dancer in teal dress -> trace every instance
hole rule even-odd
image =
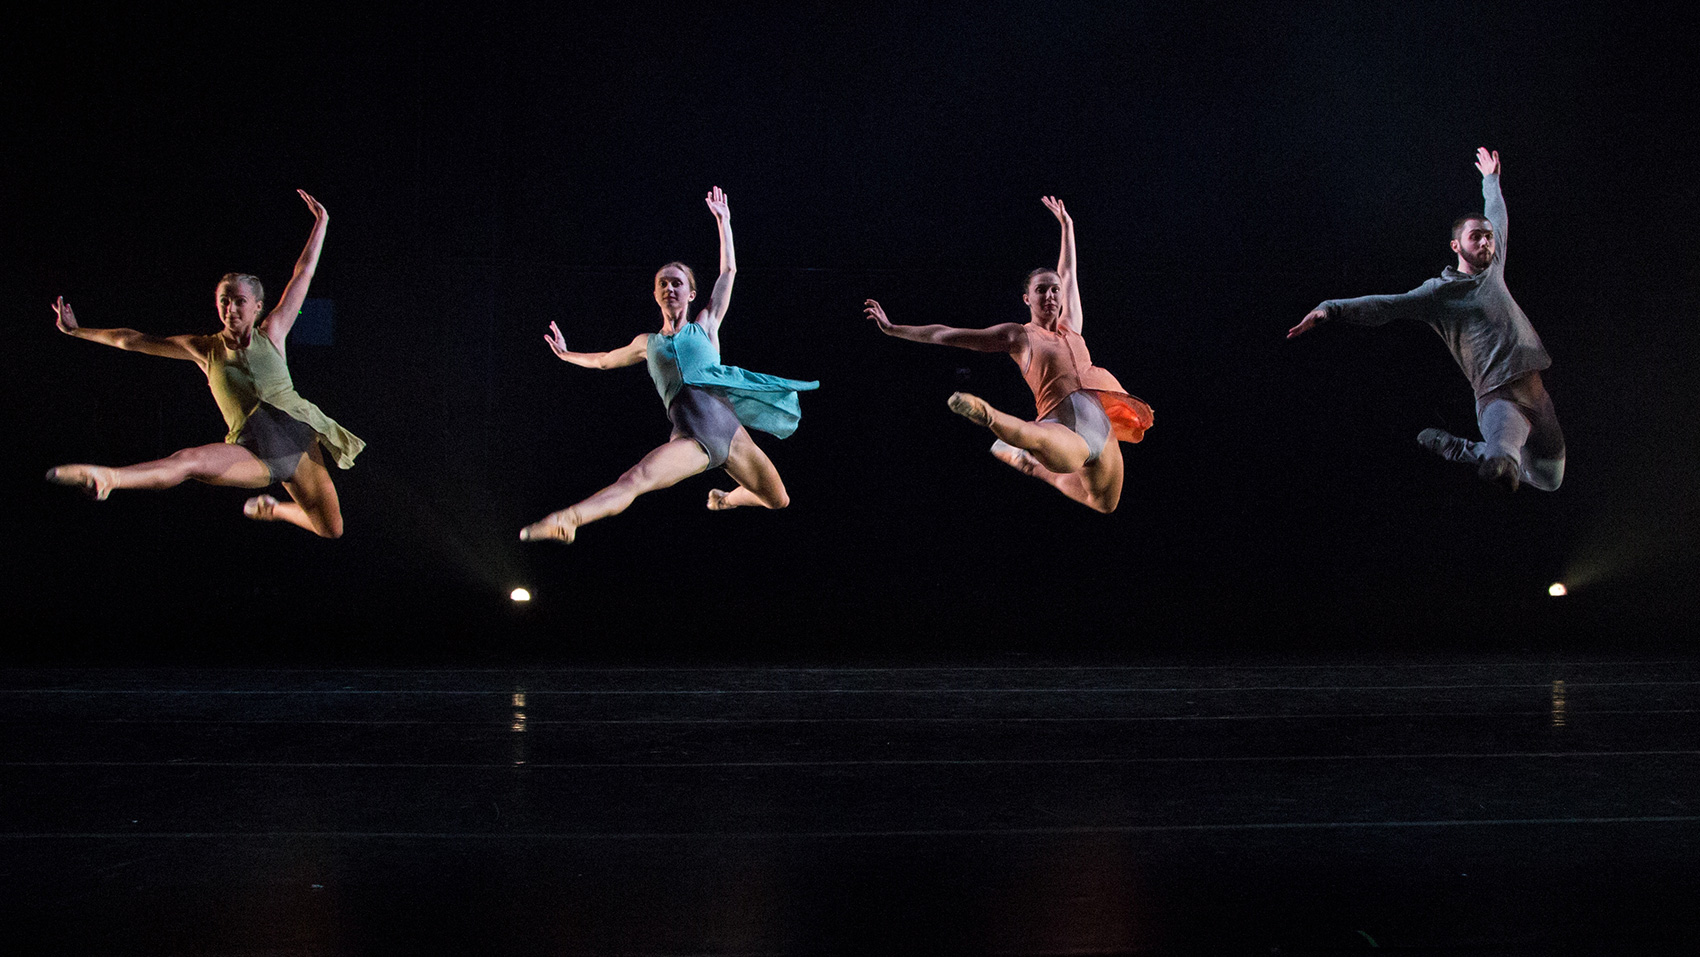
[[[755,373],[721,363],[719,334],[728,306],[736,270],[728,201],[719,187],[714,187],[705,200],[717,223],[720,242],[720,272],[707,306],[690,315],[689,305],[697,295],[694,273],[682,263],[668,263],[656,273],[654,295],[662,315],[661,332],[638,335],[625,347],[601,353],[569,352],[558,325],[552,322],[545,340],[559,359],[585,368],[614,369],[645,362],[674,426],[669,441],[652,451],[608,487],[521,530],[521,540],[553,539],[571,543],[581,525],[623,512],[639,495],[669,486],[711,468],[724,467],[739,487],[709,491],[707,507],[713,511],[753,505],[774,509],[787,507],[790,498],[770,458],[750,439],[749,427],[784,438],[796,430],[800,415],[797,392],[818,388],[818,384]]]

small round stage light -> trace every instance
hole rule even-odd
[[[510,594],[511,600],[515,602],[529,602],[532,597],[531,593],[526,588],[514,588]]]
[[[1569,592],[1563,583],[1555,583],[1549,585],[1548,592],[1549,596],[1556,597],[1564,596]]]

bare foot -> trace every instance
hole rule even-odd
[[[49,470],[45,477],[49,483],[78,487],[91,498],[97,501],[105,500],[116,485],[116,477],[113,468],[82,464],[75,464],[56,467]]]
[[[1033,476],[1038,465],[1037,460],[1025,450],[1016,447],[1001,440],[995,440],[990,449],[991,454],[1006,464],[1027,475]]]
[[[249,499],[244,503],[243,514],[250,519],[260,521],[272,521],[276,520],[274,513],[279,501],[274,497],[269,495],[261,495]]]
[[[951,411],[966,418],[980,426],[989,426],[992,419],[992,408],[986,401],[974,395],[963,392],[955,392],[948,398],[947,403]]]
[[[738,506],[726,501],[730,494],[727,490],[712,489],[708,492],[707,509],[716,511],[732,509]]]
[[[521,541],[535,541],[554,539],[566,544],[572,543],[576,536],[576,530],[580,523],[572,509],[568,508],[552,513],[541,520],[522,529],[519,536]]]

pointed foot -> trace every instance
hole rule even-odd
[[[984,400],[974,395],[963,392],[955,392],[948,398],[947,403],[951,411],[981,426],[989,426],[992,419],[992,407]]]
[[[706,508],[712,511],[728,510],[737,507],[733,504],[728,504],[727,499],[730,494],[727,490],[711,489],[708,493]]]
[[[1417,442],[1421,447],[1446,460],[1455,462],[1467,460],[1466,443],[1464,439],[1438,428],[1427,428],[1418,433]]]
[[[243,506],[243,515],[251,520],[262,521],[276,521],[275,510],[279,503],[275,497],[268,495],[260,495],[248,499]]]
[[[532,541],[555,540],[568,545],[574,541],[579,521],[570,508],[553,513],[541,520],[522,529],[519,534],[520,541]]]
[[[53,468],[46,473],[45,480],[51,483],[79,488],[90,498],[97,501],[104,501],[116,485],[116,477],[112,468],[83,464],[72,464]]]

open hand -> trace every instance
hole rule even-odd
[[[719,186],[714,186],[707,195],[706,203],[712,214],[718,219],[729,219],[729,204],[726,196]]]
[[[1501,169],[1500,157],[1497,151],[1490,151],[1485,148],[1478,148],[1475,166],[1483,176],[1498,175]]]
[[[1311,330],[1326,320],[1326,311],[1318,307],[1309,312],[1301,321],[1287,332],[1286,338],[1291,339]]]
[[[868,299],[865,303],[865,315],[874,320],[881,332],[889,335],[893,324],[889,320],[880,304],[876,300]]]
[[[304,190],[298,189],[297,193],[306,203],[317,220],[324,221],[328,221],[328,212],[322,204]]]
[[[62,333],[73,334],[79,328],[70,305],[61,297],[57,298],[55,303],[52,307],[56,314],[56,326]]]
[[[552,321],[549,326],[550,332],[545,335],[545,339],[551,350],[557,357],[566,360],[568,352],[564,338],[556,323]]]
[[[1051,196],[1042,196],[1042,202],[1055,216],[1065,226],[1070,224],[1071,218],[1061,200]]]

